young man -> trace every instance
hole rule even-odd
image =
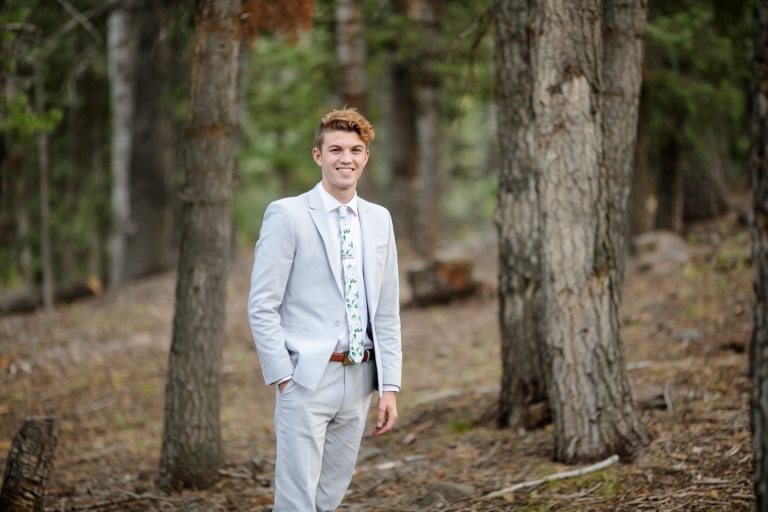
[[[391,218],[386,209],[357,197],[355,188],[369,157],[368,146],[375,136],[371,124],[352,108],[325,114],[316,132],[313,156],[322,171],[322,181],[307,193],[271,203],[266,211],[256,249],[248,308],[249,318],[266,384],[276,384],[275,430],[277,441],[274,512],[333,511],[342,501],[351,479],[374,388],[379,390],[377,422],[372,435],[383,435],[391,430],[397,417],[396,395],[401,383],[401,352],[397,258]]]

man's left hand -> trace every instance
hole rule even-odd
[[[372,434],[376,436],[382,435],[391,431],[398,416],[396,405],[396,393],[391,391],[383,393],[381,397],[379,398],[377,407],[378,411],[376,426]]]

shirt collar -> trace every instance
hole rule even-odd
[[[326,212],[330,212],[339,208],[342,204],[325,190],[320,182],[317,187],[324,204]],[[355,194],[351,200],[346,205],[357,215],[357,210],[358,206],[357,195],[355,191]]]

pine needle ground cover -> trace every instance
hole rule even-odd
[[[495,414],[500,374],[497,303],[493,290],[495,271],[495,239],[492,232],[471,244],[478,277],[487,283],[476,296],[446,306],[403,309],[404,389],[399,398],[400,418],[395,432],[382,438],[364,437],[357,468],[342,511],[411,510],[713,510],[752,510],[752,447],[748,413],[751,390],[747,359],[750,330],[751,276],[748,234],[734,214],[693,227],[687,235],[690,259],[665,273],[629,263],[622,315],[626,359],[637,398],[650,394],[655,407],[640,413],[654,440],[645,456],[633,464],[619,463],[601,471],[508,494],[493,500],[479,500],[484,494],[572,468],[554,463],[551,426],[531,431],[497,430]],[[48,510],[271,510],[274,471],[273,388],[264,387],[245,312],[250,270],[249,250],[234,264],[229,280],[222,390],[222,425],[227,467],[222,468],[222,479],[209,490],[165,495],[153,488],[159,462],[165,376],[170,339],[175,273],[162,274],[127,286],[122,292],[58,307],[56,312],[0,317],[0,465],[4,464],[12,438],[27,415],[56,415],[62,426],[46,500]],[[474,495],[424,501],[435,483],[473,486]],[[402,266],[411,258],[407,247],[401,248]]]

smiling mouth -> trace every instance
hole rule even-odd
[[[348,174],[353,172],[353,169],[351,168],[336,168],[336,170],[342,173]]]

